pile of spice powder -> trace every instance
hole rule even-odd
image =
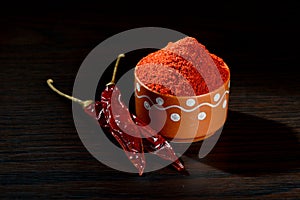
[[[137,63],[135,72],[138,79],[151,90],[161,94],[181,96],[191,96],[205,94],[222,86],[229,78],[229,69],[222,59],[208,51],[205,46],[201,44],[193,37],[186,37],[173,43],[171,42],[164,48],[151,53],[144,57]]]

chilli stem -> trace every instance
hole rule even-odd
[[[113,75],[111,81],[106,85],[109,86],[107,85],[111,85],[115,84],[115,80],[116,74],[120,59],[123,57],[125,57],[125,55],[123,54],[119,54],[114,68]]]
[[[77,103],[83,106],[83,108],[84,108],[91,104],[92,103],[94,102],[91,100],[89,100],[83,101],[79,99],[72,96],[70,96],[66,94],[63,93],[54,87],[52,83],[53,83],[53,80],[52,79],[48,79],[47,82],[48,86],[55,92],[60,95],[66,98],[71,100],[72,101]]]

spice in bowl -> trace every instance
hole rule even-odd
[[[230,71],[223,59],[209,52],[203,44],[199,43],[194,37],[186,37],[175,42],[170,42],[164,48],[149,54],[141,59],[137,64],[135,70],[135,99],[137,116],[148,123],[152,122],[152,126],[164,136],[175,142],[191,142],[202,140],[210,136],[224,125],[227,115],[229,92]]]

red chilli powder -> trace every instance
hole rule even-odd
[[[229,69],[222,59],[208,51],[205,46],[201,44],[193,37],[186,37],[173,43],[171,42],[165,47],[142,58],[138,63],[136,67],[136,74],[139,80],[151,90],[163,94],[181,96],[191,96],[205,94],[218,88],[224,84],[229,78]]]

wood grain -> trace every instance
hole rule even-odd
[[[300,199],[300,193],[300,113],[300,76],[294,72],[294,66],[298,65],[296,52],[286,52],[299,35],[297,28],[279,21],[276,27],[273,22],[267,24],[248,21],[242,23],[238,18],[203,18],[195,16],[178,17],[174,22],[167,16],[125,16],[101,15],[96,8],[86,11],[73,10],[68,11],[63,5],[59,10],[33,12],[35,10],[2,13],[0,37],[0,108],[1,116],[0,131],[0,199],[190,199]],[[83,60],[94,47],[108,37],[127,29],[144,26],[154,26],[158,26],[172,28],[197,38],[225,60],[231,69],[232,77],[228,119],[218,142],[214,149],[203,160],[196,157],[202,142],[194,143],[181,158],[190,174],[186,175],[179,174],[171,167],[148,173],[140,177],[136,174],[121,172],[110,168],[101,163],[90,154],[81,142],[73,122],[71,103],[51,92],[45,83],[48,78],[54,79],[61,90],[71,92],[76,74]],[[119,75],[132,67],[142,54],[130,55],[124,63],[125,68]],[[272,43],[279,34],[283,37],[282,41]],[[275,32],[279,26],[286,28]]]

